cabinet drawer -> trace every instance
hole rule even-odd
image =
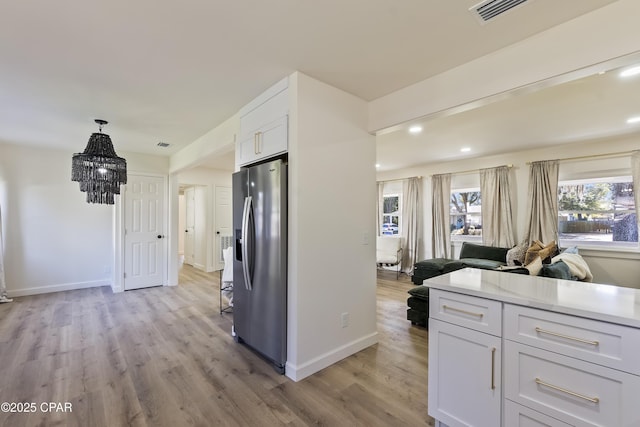
[[[509,304],[505,304],[504,311],[504,338],[530,345],[624,371],[640,375],[640,364],[638,360],[640,353],[640,330],[620,325],[519,306]]]
[[[505,398],[575,426],[631,427],[640,425],[640,411],[638,411],[638,397],[640,393],[640,377],[511,341],[504,341],[504,382]]]
[[[501,336],[502,303],[501,302],[465,295],[434,289],[430,289],[429,298],[429,313],[430,317],[475,330],[497,336]]]
[[[506,427],[571,427],[571,425],[548,416],[521,405],[515,403],[509,400],[505,400],[504,409],[504,420],[503,425]]]

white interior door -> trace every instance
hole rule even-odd
[[[232,191],[231,187],[215,186],[215,213],[214,217],[216,234],[215,245],[215,250],[216,270],[224,269],[224,264],[222,256],[222,245],[224,242],[225,248],[231,245],[232,239]]]
[[[195,190],[192,186],[184,190],[185,202],[185,218],[184,241],[184,262],[190,265],[194,265],[195,259]]]
[[[129,175],[125,191],[125,208],[124,281],[124,289],[128,290],[163,285],[165,266],[165,244],[166,240],[164,235],[165,225],[165,182],[163,177],[135,175]]]
[[[178,254],[180,257],[184,257],[184,232],[186,223],[185,222],[186,213],[185,198],[183,193],[178,196],[178,208],[179,212],[178,217],[178,231],[179,229],[178,238]]]

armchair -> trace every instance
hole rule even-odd
[[[397,278],[399,277],[400,269],[402,261],[403,248],[402,247],[402,241],[401,237],[383,236],[377,236],[376,246],[377,262],[378,267],[389,266],[396,266]]]

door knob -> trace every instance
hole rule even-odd
[[[159,239],[161,239],[165,236],[161,235],[157,235],[158,240]]]
[[[220,231],[217,231],[216,234],[219,235],[220,233]]]

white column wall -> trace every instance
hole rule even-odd
[[[375,165],[375,140],[366,130],[367,110],[365,101],[299,73],[290,76],[289,87],[291,98],[289,152],[289,274],[288,349],[287,376],[299,380],[335,362],[377,342],[376,321],[375,220],[376,204]],[[342,313],[348,313],[349,327],[341,327]]]

